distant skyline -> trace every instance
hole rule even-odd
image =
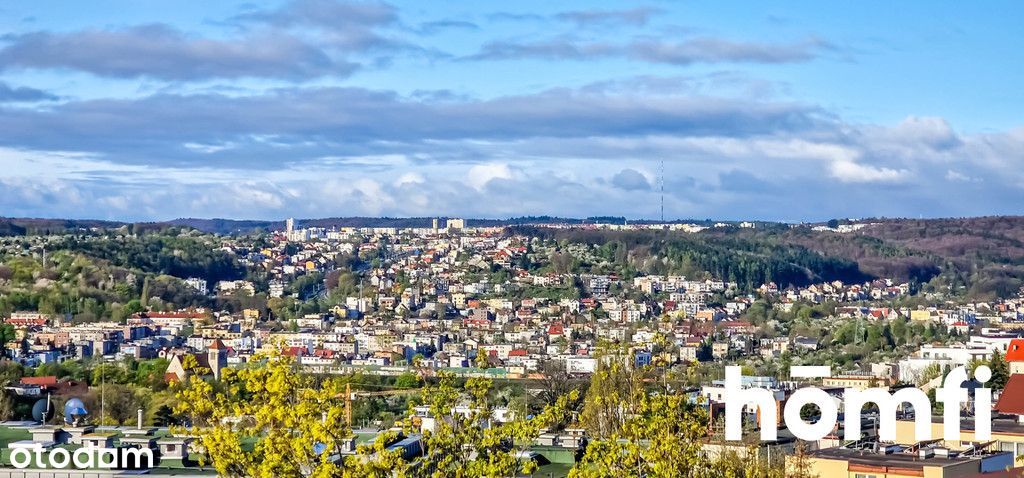
[[[801,222],[841,217],[932,217],[1022,214],[1024,185],[1024,4],[1008,1],[967,4],[959,2],[613,2],[362,2],[310,0],[264,2],[52,1],[0,3],[0,215],[147,221],[185,217],[278,220],[288,217],[385,216],[500,218],[539,215],[571,217],[610,216],[656,220],[660,217],[659,166],[664,161],[665,217]]]

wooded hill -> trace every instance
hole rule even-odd
[[[648,261],[648,266],[658,270],[698,269],[727,280],[737,281],[745,290],[772,280],[783,287],[837,279],[847,282],[878,278],[889,278],[923,284],[926,290],[947,291],[974,298],[1014,295],[1024,283],[1024,217],[1015,216],[933,219],[868,219],[856,221],[870,225],[854,232],[813,231],[811,226],[758,222],[756,228],[712,228],[696,234],[660,231],[560,230],[522,226],[528,224],[620,222],[623,218],[605,217],[578,219],[539,216],[507,219],[470,219],[472,226],[509,226],[511,231],[560,240],[623,247],[636,257],[663,256],[664,262]],[[107,229],[122,227],[129,223],[87,220],[9,218],[0,220],[0,236],[10,236],[58,233],[94,228]],[[135,230],[161,230],[175,225],[220,234],[250,233],[283,228],[283,221],[250,221],[223,219],[178,219],[170,221],[131,224]],[[299,220],[302,225],[325,227],[429,227],[431,218],[396,218],[339,217]],[[644,264],[634,262],[631,266],[643,271]],[[710,226],[709,220],[691,221]]]
[[[696,234],[661,231],[617,231],[512,227],[509,231],[561,241],[602,245],[612,243],[625,248],[634,256],[654,255],[664,258],[663,265],[654,262],[653,269],[644,272],[678,272],[687,264],[692,264],[716,277],[736,282],[747,290],[772,280],[782,287],[834,280],[850,282],[874,278],[888,278],[922,284],[926,290],[952,292],[957,295],[981,299],[1015,295],[1024,283],[1024,217],[981,217],[976,218],[915,220],[911,219],[863,220],[871,224],[855,232],[814,231],[808,226],[776,225],[751,229],[731,227],[709,229]]]

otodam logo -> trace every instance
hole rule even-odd
[[[921,389],[909,387],[891,393],[885,388],[870,388],[863,390],[846,388],[843,395],[845,440],[860,440],[863,408],[868,403],[876,404],[879,411],[879,439],[887,441],[895,441],[896,413],[900,405],[906,403],[914,408],[915,441],[931,440],[931,403],[926,393]],[[742,372],[739,366],[727,366],[725,373],[726,440],[742,440],[742,412],[744,407],[758,407],[761,416],[760,435],[762,441],[777,440],[778,407],[772,392],[763,388],[741,388]],[[823,438],[833,430],[838,420],[838,405],[826,391],[816,387],[804,387],[793,393],[784,406],[783,417],[786,427],[798,438],[811,441]],[[943,440],[960,440],[960,406],[968,401],[968,392],[960,385],[969,378],[966,368],[961,366],[951,370],[936,393],[936,401],[943,404]],[[976,388],[974,392],[974,432],[976,441],[991,439],[991,417],[992,397],[990,388]],[[831,378],[831,369],[827,366],[791,366],[790,375],[794,378]],[[821,414],[817,422],[809,423],[800,416],[801,409],[809,403],[818,406]],[[993,375],[989,367],[982,365],[974,369],[974,379],[981,384],[987,383]]]
[[[140,468],[145,469],[154,467],[154,456],[152,450],[145,448],[106,448],[90,446],[83,447],[73,451],[63,448],[55,448],[47,450],[39,443],[26,447],[18,447],[13,450],[10,457],[11,463],[15,468],[24,469],[29,467],[63,469],[73,467],[79,469],[115,469]]]

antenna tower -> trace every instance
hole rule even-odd
[[[660,162],[659,182],[660,184],[660,218],[662,223],[666,222],[665,221],[664,198],[664,161],[663,158]]]

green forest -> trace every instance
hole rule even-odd
[[[0,243],[0,315],[20,310],[36,310],[45,314],[69,314],[77,321],[120,320],[147,307],[159,310],[211,305],[210,300],[187,287],[180,279],[193,276],[213,280],[243,278],[246,269],[232,256],[214,247],[214,237],[193,231],[174,229],[134,234],[116,231],[75,235],[6,237]],[[40,241],[40,237],[51,240]]]
[[[560,229],[526,226],[510,226],[506,232],[555,241],[563,247],[572,244],[591,244],[622,273],[677,273],[691,276],[702,273],[737,283],[741,290],[749,291],[765,282],[774,282],[781,287],[800,286],[823,281],[857,282],[877,278],[887,278],[910,283],[926,292],[940,292],[973,299],[986,300],[1014,295],[1024,286],[1024,217],[984,217],[967,219],[895,220],[889,219],[865,220],[865,228],[849,233],[813,230],[809,227],[775,224],[759,225],[755,228],[717,227],[694,233],[653,230],[616,231],[604,229]]]

